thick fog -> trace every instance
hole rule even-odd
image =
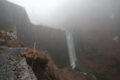
[[[30,19],[33,24],[42,25],[53,27],[67,28],[70,27],[80,27],[81,25],[88,24],[94,22],[104,21],[104,22],[108,20],[112,20],[113,19],[117,17],[120,11],[119,10],[120,5],[119,7],[120,1],[118,0],[8,0],[10,1],[20,5],[24,7],[25,7],[26,10],[28,14]]]

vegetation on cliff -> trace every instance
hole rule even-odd
[[[81,78],[77,76],[76,76],[69,71],[68,68],[60,69],[55,65],[50,56],[49,52],[45,51],[36,50],[34,53],[34,50],[30,49],[27,50],[29,51],[21,53],[21,55],[25,57],[27,62],[29,65],[30,66],[32,67],[34,72],[38,79],[39,80],[83,80],[83,78]]]

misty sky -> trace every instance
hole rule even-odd
[[[32,23],[37,24],[49,26],[54,27],[64,27],[62,28],[69,27],[79,27],[83,24],[87,24],[91,23],[95,21],[106,20],[106,18],[108,18],[112,19],[116,16],[117,8],[119,9],[119,6],[118,6],[120,2],[119,0],[8,0],[10,1],[20,5],[24,7],[25,7],[26,10]]]

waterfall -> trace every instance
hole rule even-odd
[[[34,48],[33,55],[35,52],[36,42],[34,42]],[[33,60],[32,62],[32,69],[33,67]]]
[[[68,48],[69,53],[70,63],[73,70],[76,66],[76,60],[77,60],[75,52],[74,44],[72,34],[68,31],[66,31],[66,36]]]
[[[15,25],[14,28],[14,37],[17,41],[17,29]]]

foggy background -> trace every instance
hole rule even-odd
[[[4,0],[3,1],[3,5],[1,2],[1,5],[6,7],[0,7],[1,9],[1,21],[3,27],[7,25],[8,26],[15,26],[17,27],[18,39],[24,41],[24,43],[32,46],[35,42],[37,43],[36,48],[37,49],[42,50],[46,50],[50,52],[51,57],[55,63],[59,68],[63,68],[70,65],[73,61],[72,57],[69,56],[70,52],[68,46],[73,44],[69,44],[73,42],[75,49],[76,56],[76,60],[73,54],[74,60],[74,62],[76,65],[78,69],[77,70],[86,74],[89,73],[97,73],[96,78],[98,75],[98,80],[119,80],[120,78],[119,74],[120,74],[119,70],[120,64],[120,37],[120,14],[120,8],[119,10],[120,5],[120,1],[118,0],[100,0],[102,1],[94,0],[43,0],[10,0],[13,2],[24,7],[24,8],[12,4],[4,3]],[[73,37],[73,41],[67,34],[65,35],[66,30],[70,32],[72,37]],[[68,30],[54,29],[57,28],[61,28],[66,29]],[[33,24],[31,24],[28,18],[28,15],[30,19]],[[72,50],[72,54],[74,50],[72,46]],[[27,12],[27,15],[24,9],[25,8]],[[69,39],[67,41],[67,35]],[[54,28],[49,28],[51,27],[56,27]],[[71,57],[71,61],[70,63],[70,59]],[[74,67],[75,65],[73,65],[73,69]],[[35,24],[37,25],[32,25]]]
[[[43,0],[45,1],[41,0],[8,0],[24,7],[26,7],[25,8],[30,19],[33,24],[49,26],[50,27],[68,28],[73,27],[80,27],[81,25],[88,24],[94,22],[100,22],[104,21],[105,22],[109,20],[114,20],[119,13],[116,12],[120,12],[119,7],[120,7],[119,5],[120,1],[118,0]]]

